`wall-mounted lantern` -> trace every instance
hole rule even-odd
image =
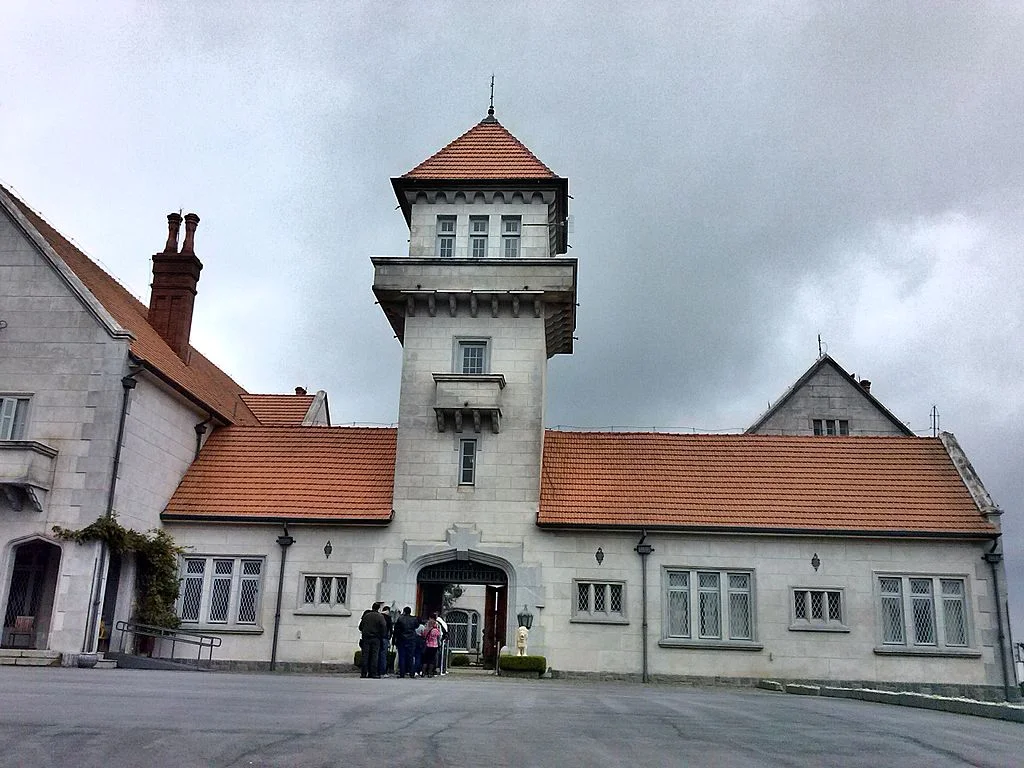
[[[323,549],[325,556],[328,560],[333,551],[333,548],[330,540],[328,540]]]
[[[533,614],[528,611],[528,606],[524,604],[523,610],[516,615],[520,626],[524,627],[528,630],[532,628],[532,623],[534,618]]]
[[[603,562],[605,555],[602,548],[599,546],[595,553],[595,558],[598,565],[600,566]]]
[[[814,553],[811,560],[811,565],[816,573],[820,567],[821,561],[817,553]]]

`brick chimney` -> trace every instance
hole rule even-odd
[[[190,356],[189,342],[195,295],[202,265],[194,252],[194,234],[200,219],[194,212],[184,216],[185,238],[179,253],[178,238],[182,217],[179,213],[170,213],[168,217],[168,236],[164,251],[153,255],[153,277],[148,315],[149,322],[177,355],[187,364]]]

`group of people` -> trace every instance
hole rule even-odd
[[[388,677],[388,651],[394,646],[397,654],[397,674],[398,678],[434,677],[442,664],[444,643],[447,635],[447,626],[437,613],[433,613],[425,620],[412,614],[411,607],[406,606],[397,618],[392,619],[390,608],[381,602],[375,602],[371,608],[363,613],[359,626],[361,655],[361,678]]]

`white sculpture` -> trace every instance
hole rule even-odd
[[[526,654],[529,631],[525,626],[520,626],[517,631],[516,636],[516,640],[517,656],[525,656]]]

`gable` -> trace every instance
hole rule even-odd
[[[816,420],[822,429],[827,431],[824,422],[844,422],[851,436],[866,435],[913,436],[913,432],[869,392],[870,382],[859,382],[828,355],[824,355],[787,390],[780,399],[747,430],[746,434],[814,435]]]

